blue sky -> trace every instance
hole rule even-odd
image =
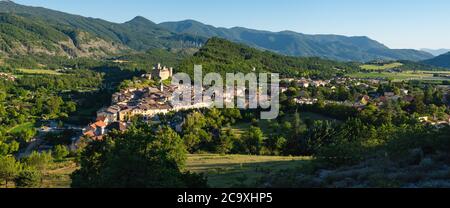
[[[274,31],[290,30],[308,34],[337,34],[355,36],[368,36],[392,48],[450,48],[450,1],[446,0],[127,0],[123,1],[115,0],[15,0],[16,3],[44,7],[80,15],[100,18],[115,22],[126,22],[139,14],[155,22],[174,21],[192,19],[216,26],[225,27],[241,26],[250,28]]]

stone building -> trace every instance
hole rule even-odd
[[[170,67],[163,66],[159,63],[154,66],[152,71],[151,78],[153,78],[161,80],[166,80],[172,77],[173,75],[173,69],[174,68]]]

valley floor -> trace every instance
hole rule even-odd
[[[354,166],[346,166],[332,170],[314,168],[315,164],[310,157],[270,156],[232,155],[202,154],[188,155],[186,170],[197,173],[204,173],[207,177],[210,188],[229,188],[233,187],[246,188],[259,187],[310,188],[319,187],[338,188],[387,187],[401,187],[405,188],[428,187],[450,187],[450,171],[447,154],[439,154],[413,161],[411,165],[402,165],[391,161],[369,160]],[[79,168],[71,158],[64,161],[52,164],[44,176],[41,188],[70,188],[71,181],[70,174]],[[13,183],[9,183],[7,188],[14,188]],[[5,187],[4,183],[0,182],[0,187]]]
[[[298,168],[309,161],[311,158],[302,157],[261,156],[241,155],[227,155],[205,154],[188,155],[187,166],[187,170],[196,173],[203,173],[207,176],[210,187],[215,188],[227,188],[235,186],[244,187],[252,187],[256,185],[262,177],[281,170]],[[70,174],[79,168],[71,158],[64,161],[52,164],[44,177],[43,181],[42,188],[70,188],[71,181]],[[7,187],[12,188],[14,184],[10,183]],[[1,182],[0,187],[6,187]]]

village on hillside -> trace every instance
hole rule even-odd
[[[158,115],[190,109],[198,109],[211,107],[211,104],[202,102],[193,104],[174,106],[170,101],[174,92],[178,87],[170,85],[164,85],[163,81],[170,79],[173,75],[173,68],[164,66],[158,63],[153,68],[151,73],[144,74],[141,78],[151,80],[160,80],[160,87],[130,88],[122,90],[112,95],[111,105],[98,110],[96,121],[88,125],[83,131],[83,136],[95,140],[102,140],[104,135],[114,129],[124,131],[130,123],[130,119],[136,116],[142,116],[144,120],[151,122],[158,122]],[[300,88],[305,90],[300,92],[298,97],[293,100],[298,104],[303,105],[314,105],[320,101],[317,97],[311,96],[306,93],[306,89],[313,87],[325,87],[335,92],[339,86],[349,89],[349,86],[355,86],[364,89],[374,88],[385,81],[377,79],[366,79],[342,77],[325,80],[317,80],[302,78],[289,78],[283,79],[279,89],[282,94],[288,91],[289,85],[293,84]],[[366,94],[362,94],[355,100],[338,101],[332,100],[323,100],[324,104],[330,104],[343,105],[362,110],[370,103],[376,106],[382,106],[391,101],[400,101],[411,102],[415,99],[407,89],[400,89],[399,92],[388,92],[380,93],[374,92]],[[450,118],[440,119],[429,117],[420,117],[419,120],[425,123],[437,126],[450,125]],[[173,125],[179,129],[182,123]],[[450,89],[447,89],[446,96],[450,95]]]
[[[160,81],[160,88],[151,87],[141,88],[142,89],[133,88],[125,89],[112,95],[112,102],[110,106],[100,109],[97,113],[96,121],[83,130],[83,136],[96,140],[102,140],[104,135],[109,131],[114,129],[122,131],[126,130],[131,118],[137,116],[141,116],[148,121],[157,121],[160,114],[165,114],[182,110],[205,108],[210,106],[210,104],[202,102],[188,105],[175,105],[170,102],[173,94],[178,87],[170,85],[165,85],[161,82],[170,79],[173,75],[173,68],[169,68],[160,64],[158,64],[153,67],[152,73],[142,75],[142,78],[149,79],[156,79]]]

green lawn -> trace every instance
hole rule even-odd
[[[369,64],[361,65],[360,68],[366,70],[371,70],[380,71],[389,69],[393,69],[399,67],[403,65],[402,63],[394,62],[396,63],[392,63],[381,65]]]
[[[187,170],[198,173],[204,173],[208,178],[209,185],[214,188],[227,188],[235,186],[246,187],[246,186],[251,187],[255,185],[261,177],[263,177],[268,174],[289,169],[295,169],[309,162],[312,159],[308,157],[293,157],[271,156],[231,155],[200,154],[198,155],[188,155]]]

